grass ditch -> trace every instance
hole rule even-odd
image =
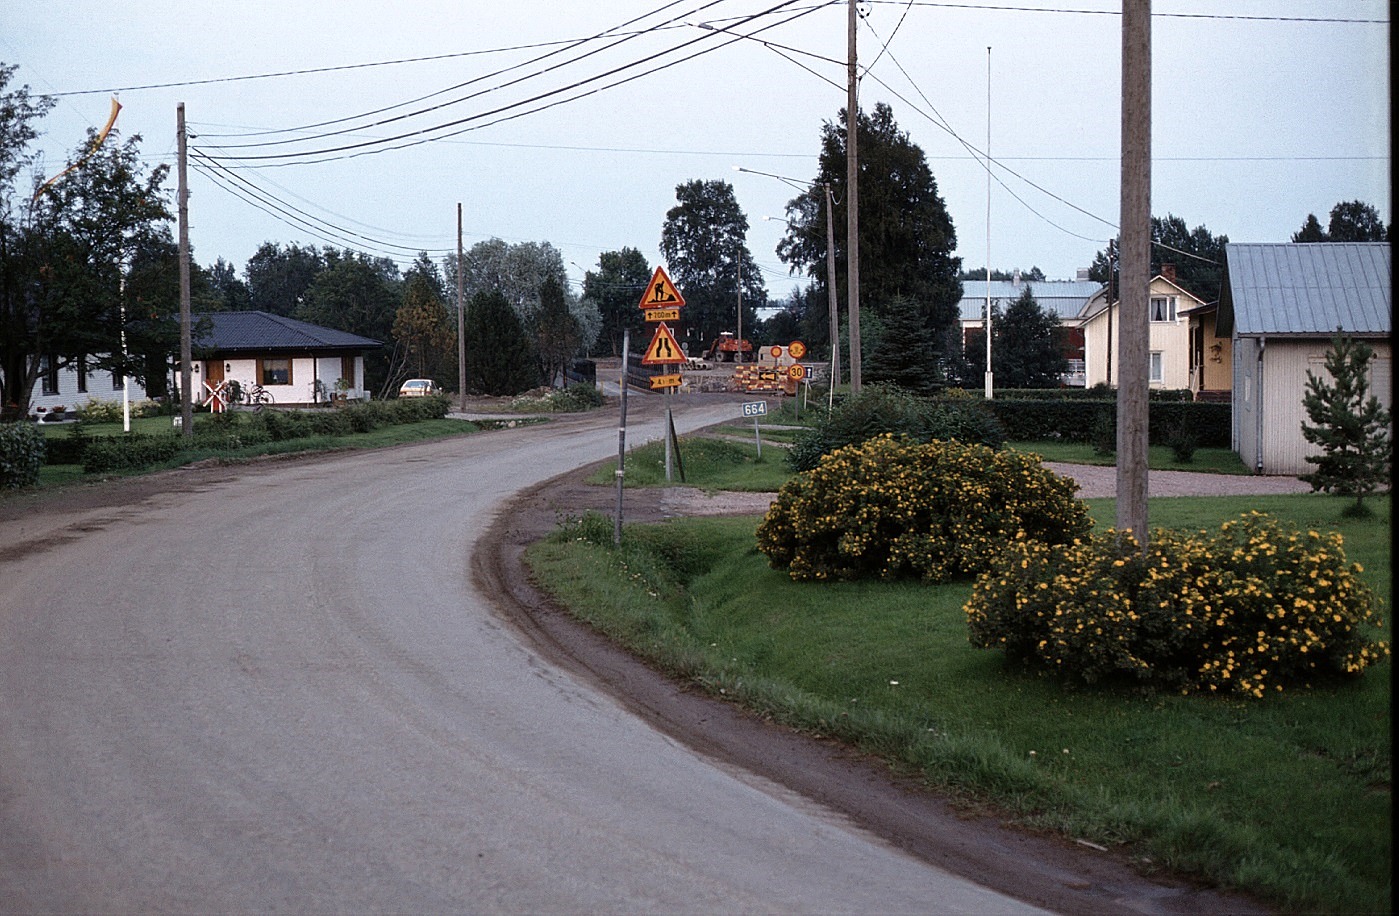
[[[1391,872],[1390,661],[1374,667],[1357,679],[1254,701],[1133,691],[1073,689],[1007,668],[1000,654],[970,647],[963,609],[971,584],[863,583],[799,584],[771,568],[753,546],[757,518],[691,519],[627,527],[621,549],[613,548],[611,519],[593,515],[570,521],[526,555],[539,582],[580,617],[668,672],[812,734],[834,737],[881,756],[966,805],[993,807],[1019,823],[1114,848],[1149,870],[1160,869],[1252,893],[1292,911],[1389,912]],[[1363,564],[1368,582],[1386,599],[1391,593],[1390,499],[1376,499],[1377,518],[1360,522],[1339,519],[1340,499],[1311,496],[1152,499],[1152,526],[1208,528],[1248,510],[1265,511],[1303,527],[1341,530],[1350,560]],[[1113,524],[1113,500],[1087,501],[1100,527]]]

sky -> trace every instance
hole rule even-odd
[[[120,136],[140,135],[147,165],[169,164],[175,189],[176,106],[183,101],[190,130],[190,233],[196,261],[206,267],[221,257],[241,270],[262,242],[351,248],[407,264],[423,249],[436,260],[456,250],[458,203],[465,248],[487,239],[550,243],[562,253],[575,287],[603,252],[637,247],[652,265],[661,263],[660,235],[678,185],[695,179],[728,181],[749,222],[748,247],[763,271],[770,299],[784,299],[800,282],[775,255],[788,202],[816,175],[822,125],[836,119],[846,103],[847,6],[820,0],[620,0],[402,1],[7,0],[0,9],[0,61],[20,67],[11,82],[58,98],[37,144],[52,175],[120,100]],[[1040,268],[1049,278],[1072,279],[1116,233],[1120,182],[1120,0],[887,0],[859,5],[860,108],[887,102],[897,123],[924,152],[957,232],[957,253],[970,269]],[[1324,224],[1336,202],[1362,199],[1391,221],[1389,6],[1385,0],[1157,0],[1153,5],[1152,210],[1239,242],[1288,241],[1312,212]]]

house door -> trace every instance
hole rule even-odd
[[[207,360],[205,363],[205,382],[213,387],[224,380],[225,376],[224,363],[220,360]]]

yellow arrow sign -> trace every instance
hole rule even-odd
[[[642,359],[642,365],[661,365],[669,363],[682,363],[687,360],[673,335],[666,324],[660,323],[657,327],[653,338]]]
[[[682,374],[674,374],[660,375],[651,377],[650,382],[650,389],[655,390],[680,387],[683,383]]]
[[[649,308],[644,310],[644,322],[678,321],[680,316],[680,311],[677,306],[676,308],[661,308],[651,309]]]

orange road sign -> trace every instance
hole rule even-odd
[[[666,324],[660,323],[656,328],[653,338],[641,360],[642,365],[662,365],[670,363],[683,363],[687,360],[676,340]]]
[[[685,305],[685,301],[666,273],[663,267],[658,265],[655,270],[639,304],[641,309],[664,308],[678,308]]]
[[[776,345],[770,347],[770,355],[775,359],[781,358],[783,351],[783,347]]]
[[[650,308],[644,309],[644,318],[645,322],[678,321],[680,312],[678,307],[671,308]]]
[[[683,383],[682,375],[677,373],[675,374],[659,375],[651,377],[650,382],[650,390],[656,390],[680,387]]]
[[[804,379],[806,374],[806,368],[800,364],[796,364],[789,367],[787,371],[788,378],[797,381]]]
[[[792,341],[788,347],[788,352],[791,357],[798,360],[804,357],[807,353],[807,349],[804,343],[800,341]]]

